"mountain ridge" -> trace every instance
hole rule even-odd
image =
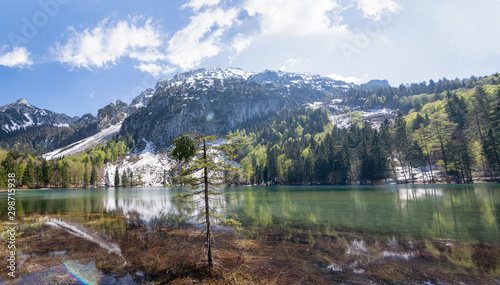
[[[28,103],[25,99],[22,98],[12,103],[0,107],[0,122],[1,130],[7,133],[21,129],[25,129],[32,126],[51,126],[62,127],[74,124],[81,118],[77,116],[71,117],[63,113],[58,113],[45,109],[41,109]]]
[[[37,134],[38,140],[32,144],[41,144],[49,151],[65,146],[55,141],[54,132],[58,140],[62,140],[69,144],[93,135],[113,125],[124,123],[121,133],[134,132],[137,138],[147,138],[151,136],[143,131],[153,128],[152,123],[146,124],[158,111],[158,118],[162,117],[161,112],[173,115],[173,111],[182,113],[174,127],[176,136],[188,126],[197,130],[197,124],[193,120],[204,121],[202,130],[213,130],[217,132],[224,130],[237,128],[239,124],[255,119],[259,120],[284,108],[295,108],[325,98],[344,94],[348,89],[357,87],[357,85],[315,74],[266,70],[261,72],[253,72],[231,67],[211,67],[176,73],[172,78],[159,79],[154,87],[147,88],[134,98],[130,104],[118,100],[99,109],[96,117],[91,114],[72,117],[35,107],[22,98],[12,103],[0,107],[0,140],[5,141],[5,137],[12,142],[18,141],[17,137],[34,132],[44,125],[46,134]],[[249,101],[242,97],[240,101],[246,103],[246,108],[238,109],[238,101],[226,104],[223,97],[228,96],[234,99],[234,94],[228,94],[225,84],[226,80],[232,88],[232,93],[244,93],[257,95],[254,91],[259,89],[262,96],[275,96],[267,101]],[[160,137],[169,142],[174,135],[163,136],[166,131],[157,129],[153,141],[159,144]],[[133,120],[138,121],[139,113],[141,117],[142,131],[128,123]],[[228,110],[230,114],[235,108],[240,111],[232,116],[219,115]],[[211,99],[198,100],[209,93]],[[189,124],[183,125],[182,120],[193,121]],[[263,104],[258,108],[249,106],[255,103],[256,105]],[[30,112],[37,114],[42,117],[33,117]],[[164,118],[154,124],[157,125],[161,122],[165,123]],[[221,105],[214,109],[208,105]],[[152,103],[160,106],[148,106]],[[220,96],[214,96],[218,91]],[[169,105],[169,111],[164,105]],[[73,129],[65,132],[66,128]]]

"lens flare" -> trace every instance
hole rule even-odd
[[[82,284],[87,285],[98,285],[98,275],[96,267],[94,261],[93,261],[86,265],[81,264],[77,261],[68,260],[70,261],[64,261],[64,265],[71,275],[81,282]]]

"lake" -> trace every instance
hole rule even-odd
[[[413,240],[447,241],[447,245],[453,243],[493,245],[496,249],[500,241],[500,184],[478,184],[474,185],[397,185],[375,186],[321,186],[229,187],[224,189],[224,194],[213,200],[212,204],[216,212],[240,220],[245,231],[236,235],[238,239],[254,240],[287,242],[309,246],[318,242],[318,236],[331,237],[346,236],[343,256],[349,256],[349,251],[370,252],[364,240],[387,241],[402,240],[411,245]],[[195,196],[189,204],[179,200],[176,194],[186,192],[186,188],[172,187],[155,188],[125,188],[40,190],[18,191],[16,195],[17,219],[29,221],[31,217],[51,226],[60,228],[81,238],[87,235],[103,248],[113,253],[113,246],[120,247],[121,243],[111,244],[108,238],[100,240],[79,225],[85,225],[93,231],[105,233],[109,236],[123,236],[129,229],[143,226],[146,232],[150,232],[159,226],[173,228],[196,224],[199,219],[201,205]],[[6,193],[0,193],[0,216],[3,222],[7,220],[7,202]],[[340,268],[343,261],[339,260],[335,263],[320,266],[333,266],[329,269]],[[122,284],[133,284],[131,274],[126,276]],[[381,255],[384,248],[380,246],[371,253]],[[408,257],[409,251],[399,250],[400,257]],[[225,228],[219,228],[223,233]]]
[[[349,229],[355,231],[429,238],[449,238],[465,241],[473,241],[494,243],[500,241],[500,185],[427,185],[349,186],[343,187],[333,186],[281,187],[226,187],[227,194],[215,201],[216,211],[236,216],[247,230],[256,227],[277,227],[316,228],[320,230]],[[17,216],[28,216],[34,214],[102,213],[107,214],[122,214],[134,220],[141,220],[148,222],[168,215],[175,222],[189,222],[188,216],[193,216],[198,205],[185,203],[179,200],[176,195],[182,188],[118,188],[94,189],[17,191]],[[6,206],[6,193],[1,193],[0,197],[1,215],[5,216]]]

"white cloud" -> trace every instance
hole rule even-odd
[[[9,46],[4,46],[0,48],[0,65],[10,67],[17,67],[21,68],[32,65],[33,63],[29,58],[30,54],[25,47],[16,47],[10,52],[3,53],[8,47]]]
[[[92,69],[105,67],[109,65],[114,65],[123,57],[129,57],[137,60],[141,62],[153,62],[166,58],[159,50],[162,44],[162,35],[149,19],[140,27],[135,19],[129,22],[124,20],[111,24],[107,18],[99,23],[97,27],[79,32],[73,27],[69,28],[70,34],[66,43],[62,44],[57,43],[55,48],[52,51],[58,61],[74,67]]]
[[[223,33],[235,22],[239,12],[239,8],[231,8],[227,10],[220,8],[214,8],[195,15],[190,18],[190,23],[183,29],[175,33],[168,43],[167,54],[167,58],[169,62],[183,69],[188,69],[193,68],[200,64],[203,59],[215,56],[223,49],[224,44],[221,40]]]
[[[361,83],[362,79],[360,79],[354,76],[346,76],[336,74],[332,74],[325,76],[335,80],[345,81],[345,82],[358,84]]]
[[[169,67],[163,64],[151,63],[145,63],[143,62],[138,65],[134,67],[142,71],[142,72],[146,72],[156,77],[160,75],[166,75],[171,73],[175,71],[175,68]]]
[[[304,63],[307,64],[307,63],[309,60],[310,59],[295,58],[291,58],[287,60],[285,65],[281,66],[279,70],[283,71],[287,71],[291,69],[293,70],[294,68],[300,64],[304,65]]]
[[[397,3],[392,0],[359,0],[358,5],[359,9],[363,11],[365,17],[377,21],[381,20],[384,12],[390,12],[394,13],[398,12],[401,8]]]
[[[231,48],[238,54],[239,54],[244,50],[249,47],[253,39],[253,36],[246,36],[240,33],[237,33],[232,39]]]
[[[303,36],[325,37],[329,43],[334,39],[342,38],[349,33],[347,26],[341,24],[340,12],[345,8],[338,4],[338,0],[315,0],[311,3],[300,0],[244,0],[228,9],[218,0],[189,0],[182,8],[191,7],[195,14],[190,18],[189,24],[175,33],[168,43],[167,56],[169,63],[182,69],[190,69],[199,66],[205,59],[214,57],[224,52],[230,53],[227,57],[231,65],[237,57],[252,46],[257,39],[260,43],[264,38],[285,37],[291,38]],[[295,56],[293,53],[288,56]],[[302,43],[307,46],[310,44]]]
[[[181,8],[183,9],[187,7],[191,8],[196,12],[202,8],[203,7],[211,7],[216,5],[221,1],[219,0],[192,0],[182,6]]]
[[[258,17],[260,21],[260,29],[263,34],[298,35],[302,35],[323,33],[331,29],[336,21],[331,19],[328,13],[341,8],[335,0],[317,0],[313,1],[293,0],[275,0],[271,1],[265,0],[247,0],[244,5],[244,8],[251,17]]]

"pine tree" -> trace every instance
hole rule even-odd
[[[378,133],[375,131],[374,137],[373,137],[370,151],[370,155],[373,162],[373,166],[374,168],[371,179],[373,181],[378,181],[386,178],[387,168],[387,156],[383,150],[382,145],[378,137]]]
[[[123,170],[121,178],[122,185],[123,187],[127,187],[128,185],[128,176],[126,170]]]
[[[115,170],[114,185],[115,187],[119,187],[120,185],[120,177],[118,168],[117,166]]]
[[[135,186],[133,185],[134,183],[134,178],[132,170],[129,167],[128,169],[128,178],[130,187],[131,187]]]
[[[84,167],[84,171],[83,184],[84,188],[87,188],[89,186],[89,182],[88,169],[87,163],[85,163]]]
[[[395,167],[394,157],[393,150],[393,140],[391,136],[390,129],[390,124],[388,119],[386,118],[382,124],[381,123],[380,132],[380,138],[383,150],[385,152],[385,156],[389,158],[389,163],[392,170],[392,177],[396,178],[397,180],[397,175]]]
[[[70,169],[69,165],[66,161],[62,163],[60,170],[62,185],[63,188],[68,188],[71,186],[71,182]]]
[[[211,213],[209,201],[210,196],[220,194],[219,189],[215,186],[223,184],[225,179],[222,175],[225,173],[231,173],[239,170],[226,159],[220,159],[221,157],[230,159],[235,157],[235,151],[239,144],[233,143],[236,134],[221,137],[213,136],[207,136],[199,134],[185,134],[173,141],[174,147],[171,154],[177,161],[182,162],[182,171],[178,178],[184,184],[191,185],[192,193],[179,196],[183,198],[202,194],[204,203],[204,211],[206,228],[207,254],[208,266],[213,268],[212,244],[211,221]],[[197,177],[195,174],[201,171],[202,173],[201,177]],[[233,220],[222,220],[234,224]]]
[[[403,116],[402,112],[398,111],[397,116],[394,122],[394,135],[396,149],[398,157],[397,157],[399,161],[403,171],[404,179],[407,184],[408,181],[407,169],[407,164],[408,144],[409,146],[408,140],[407,127],[405,118]]]
[[[277,147],[268,147],[267,150],[267,176],[264,177],[265,181],[268,181],[274,184],[277,181],[278,177],[278,165],[277,161],[278,153]]]
[[[95,166],[93,164],[92,168],[90,180],[90,184],[95,187],[96,186],[97,178],[97,170]]]
[[[30,160],[29,160],[26,168],[25,169],[23,176],[23,180],[25,184],[28,188],[33,188],[35,187],[34,174],[34,166],[32,161]]]
[[[110,179],[108,170],[106,170],[104,181],[105,187],[110,187],[111,183],[110,185]]]
[[[46,187],[50,184],[51,176],[52,172],[48,162],[44,159],[42,160],[41,171],[41,179],[44,184],[45,188]]]
[[[5,170],[6,173],[16,173],[18,169],[18,165],[14,158],[12,154],[12,152],[9,152],[6,157],[1,163],[1,164]]]

